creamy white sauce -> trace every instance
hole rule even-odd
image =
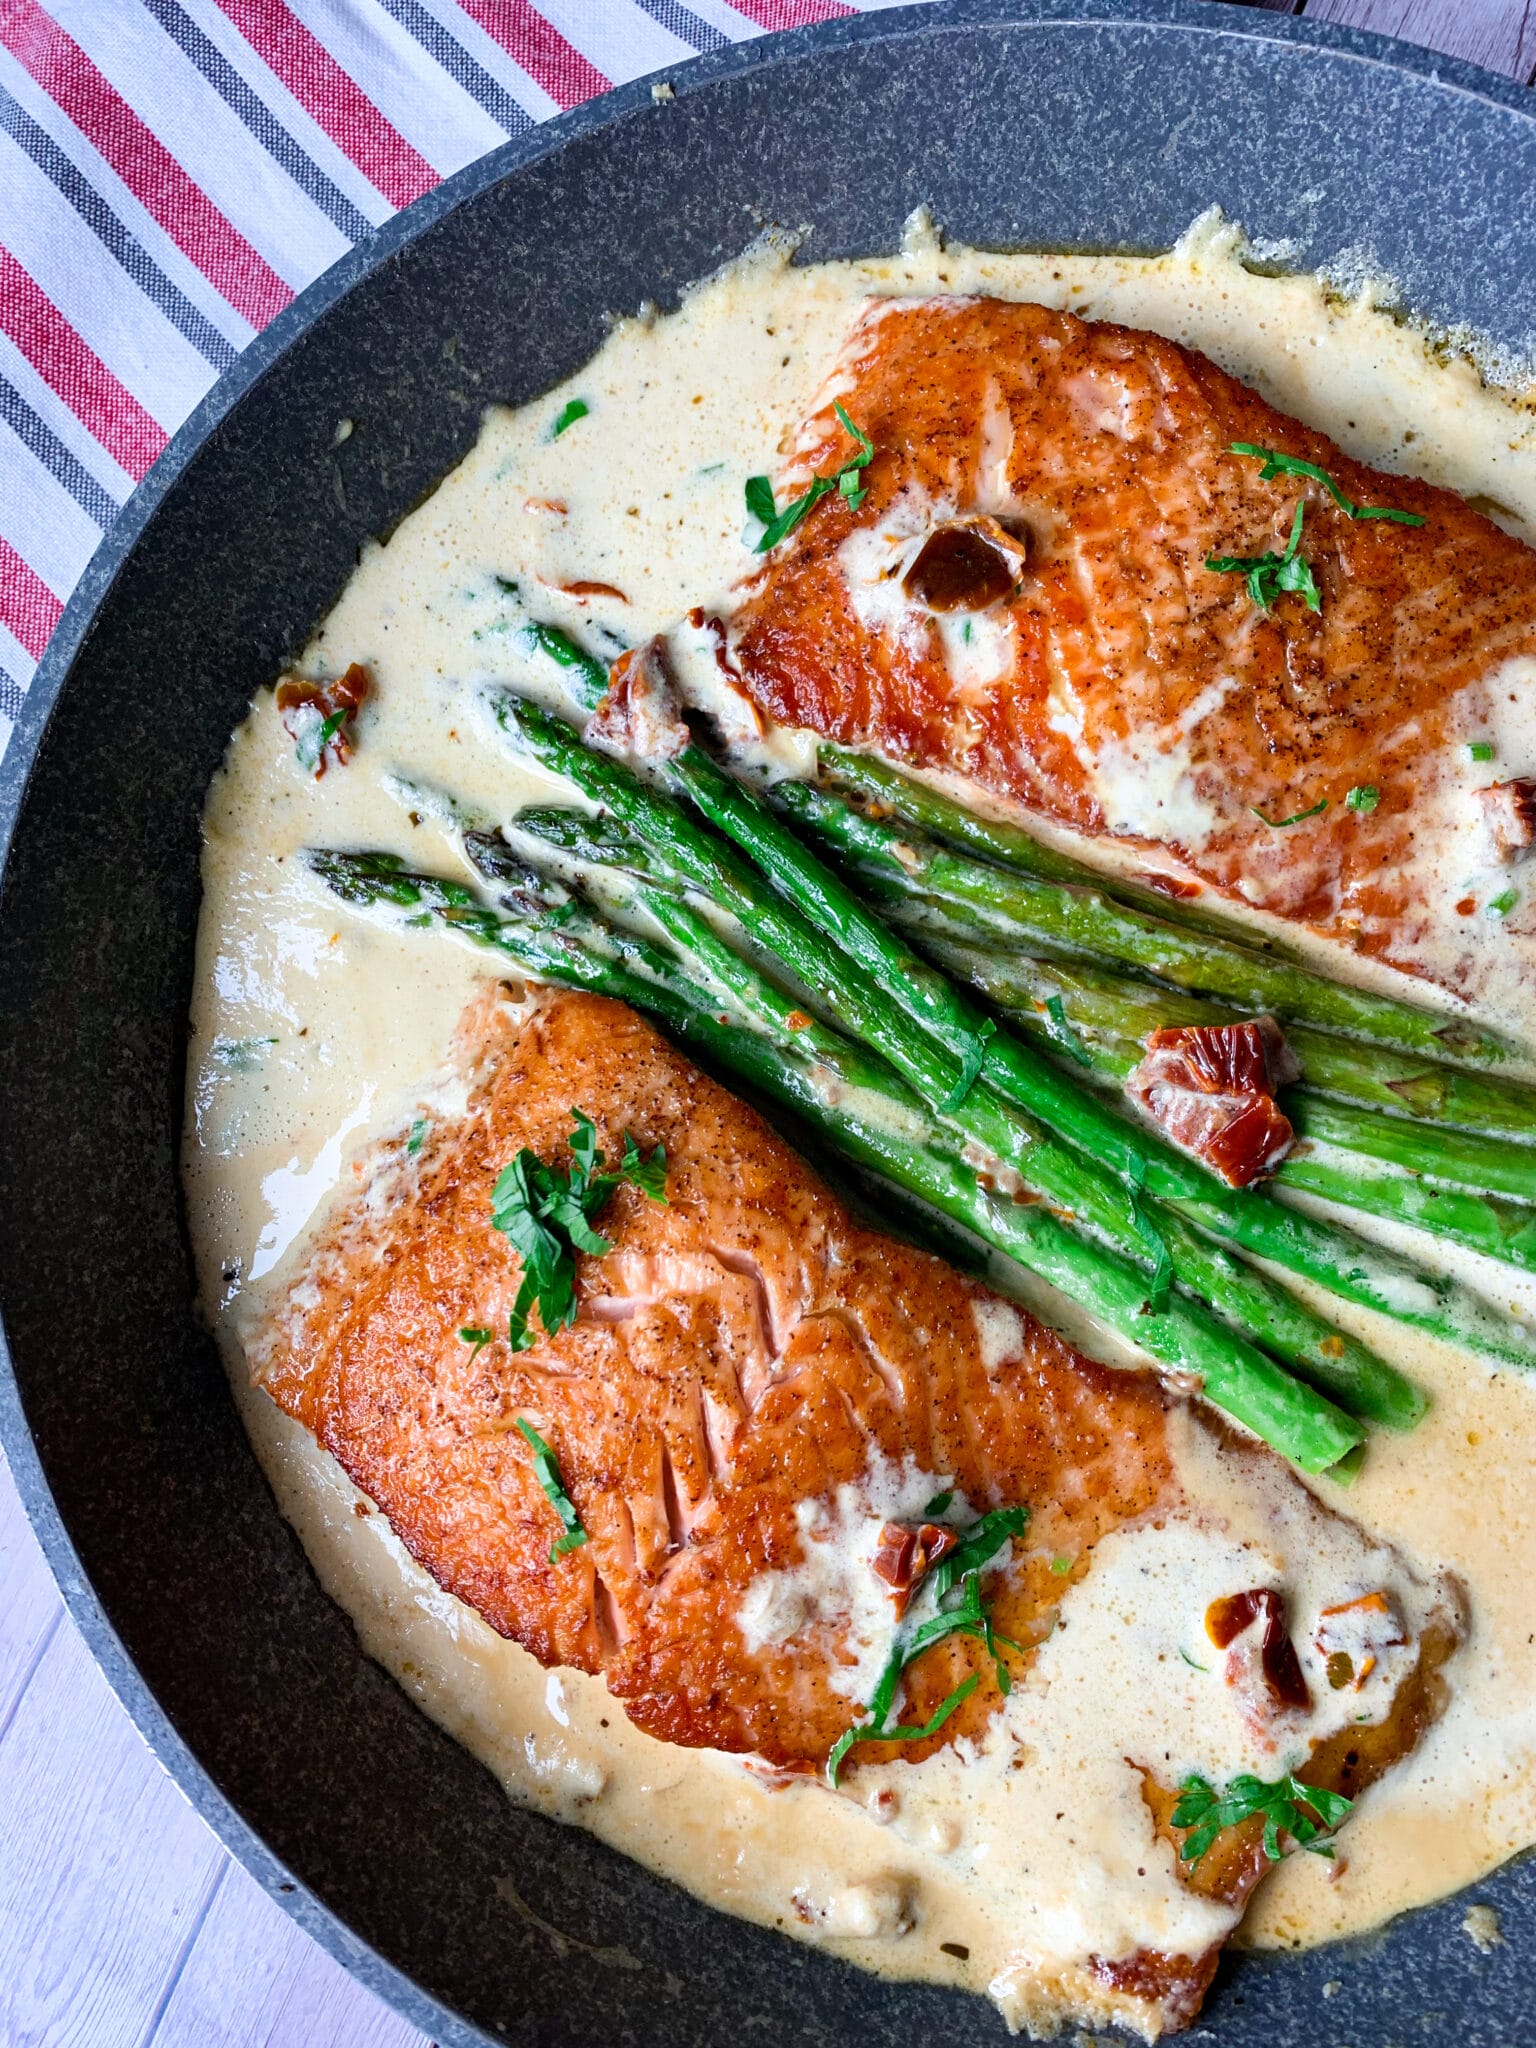
[[[1060,1625],[981,1743],[913,1768],[898,1759],[860,1769],[846,1798],[801,1781],[781,1787],[728,1758],[664,1746],[634,1731],[597,1680],[543,1670],[435,1585],[309,1437],[248,1386],[241,1336],[291,1270],[306,1226],[334,1190],[354,1184],[364,1138],[455,1110],[435,1075],[485,957],[357,918],[319,890],[295,856],[307,844],[388,848],[441,872],[455,859],[426,799],[399,800],[395,776],[452,793],[487,823],[567,792],[502,754],[476,705],[482,684],[525,671],[498,576],[518,582],[535,612],[598,641],[668,629],[695,604],[722,609],[749,560],[742,543],[742,478],[779,465],[865,295],[988,290],[1148,327],[1201,349],[1363,458],[1497,501],[1506,524],[1536,539],[1536,422],[1369,303],[1245,269],[1232,234],[1207,221],[1167,258],[996,257],[916,239],[905,257],[789,271],[771,246],[693,295],[672,319],[625,322],[578,377],[518,415],[492,413],[477,449],[384,546],[372,547],[302,663],[316,676],[362,660],[375,680],[351,765],[308,780],[264,692],[210,792],[188,1092],[187,1187],[201,1283],[254,1445],[319,1574],[372,1653],[523,1802],[581,1824],[713,1901],[878,1968],[989,1989],[1014,2024],[1047,2025],[1061,1989],[1112,2017],[1079,1965],[1147,1942],[1192,1953],[1225,1931],[1230,1916],[1190,1895],[1152,1834],[1129,1754],[1172,1776],[1280,1767],[1243,1715],[1198,1624],[1209,1598],[1276,1578],[1280,1558],[1320,1716],[1372,1709],[1326,1687],[1306,1620],[1342,1585],[1391,1585],[1410,1613],[1428,1596],[1375,1541],[1461,1573],[1472,1593],[1472,1625],[1448,1714],[1418,1754],[1360,1802],[1333,1866],[1299,1855],[1268,1880],[1246,1922],[1247,1939],[1289,1945],[1358,1930],[1474,1878],[1536,1836],[1536,1512],[1529,1503],[1536,1388],[1369,1315],[1330,1307],[1433,1392],[1432,1415],[1410,1438],[1377,1437],[1353,1491],[1318,1485],[1372,1533],[1365,1541],[1324,1518],[1299,1531],[1297,1496],[1239,1484],[1191,1440],[1181,1458],[1204,1514],[1113,1536],[1063,1595]],[[891,1502],[918,1509],[944,1476],[892,1470],[806,1519],[806,1566],[755,1587],[742,1622],[772,1642],[832,1609],[863,1617],[849,1699],[865,1697],[888,1640],[861,1560]],[[1481,708],[1503,774],[1533,765],[1528,686]],[[1018,1322],[999,1306],[979,1332],[989,1363],[1017,1350]],[[1149,782],[1165,807],[1189,801],[1177,746]],[[1007,654],[985,642],[956,651],[982,685]],[[1115,1350],[1052,1298],[1046,1312],[1107,1357]],[[805,743],[768,733],[760,757],[793,769]],[[713,664],[685,633],[673,642],[702,691]],[[573,395],[591,411],[557,440],[550,423]],[[563,591],[579,579],[615,585],[623,599]],[[1333,971],[1393,979],[1328,955]],[[1531,1293],[1498,1271],[1501,1297]]]

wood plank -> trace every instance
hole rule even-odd
[[[1306,0],[1306,18],[1333,22],[1393,36],[1528,82],[1536,71],[1536,0],[1465,0],[1465,4],[1453,4],[1453,0]]]
[[[56,1627],[0,1742],[0,1926],[5,1938],[0,1984],[0,2040],[9,2048],[140,2048],[192,1945],[227,1858],[146,1747],[106,1684],[68,1620]]]
[[[5,1461],[0,1457],[0,1640],[0,1738],[9,1725],[33,1671],[62,1615],[62,1601],[26,1517]]]
[[[425,2036],[390,2011],[293,1923],[238,1866],[230,1863],[183,1971],[145,2048],[430,2048]]]

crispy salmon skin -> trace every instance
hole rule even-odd
[[[785,488],[834,469],[851,451],[833,400],[875,443],[861,506],[829,494],[743,589],[729,638],[745,687],[767,717],[968,782],[987,797],[1083,835],[1124,839],[1159,866],[1473,998],[1528,957],[1536,901],[1489,917],[1531,846],[1519,795],[1536,764],[1525,706],[1536,683],[1536,553],[1446,490],[1364,467],[1188,347],[1026,302],[940,298],[871,302],[855,323],[834,377],[796,442]],[[1257,603],[1245,576],[1208,563],[1284,556],[1298,504],[1319,608],[1297,590]],[[1280,451],[1323,470],[1352,508],[1399,509],[1423,524],[1351,517],[1321,481],[1289,473],[1272,477],[1233,444]]]
[[[456,1062],[462,1113],[437,1116],[414,1154],[403,1136],[378,1145],[285,1280],[247,1345],[258,1381],[332,1453],[433,1577],[542,1662],[598,1673],[640,1729],[671,1743],[739,1752],[788,1774],[817,1771],[861,1712],[910,1592],[902,1576],[992,1509],[1027,1508],[1028,1522],[981,1578],[997,1642],[951,1634],[907,1668],[900,1718],[919,1725],[969,1676],[979,1683],[936,1735],[901,1746],[909,1765],[1012,1746],[1068,1600],[1092,1595],[1097,1558],[1141,1533],[1207,1525],[1233,1490],[1263,1506],[1260,1547],[1222,1570],[1294,1577],[1331,1560],[1289,1616],[1280,1590],[1263,1593],[1270,1625],[1286,1633],[1307,1711],[1271,1699],[1254,1637],[1239,1640],[1214,1699],[1270,1753],[1309,1755],[1313,1781],[1352,1793],[1409,1748],[1439,1705],[1438,1668],[1456,1641],[1453,1602],[1321,1507],[1270,1453],[1235,1438],[1151,1375],[1094,1364],[1036,1321],[930,1255],[865,1230],[770,1129],[621,1004],[577,994],[511,1003],[493,986],[464,1019]],[[621,1185],[600,1218],[610,1251],[580,1258],[576,1324],[514,1353],[504,1335],[521,1280],[519,1259],[492,1223],[491,1187],[521,1147],[561,1163],[579,1106],[614,1160],[627,1133],[666,1150],[666,1205]],[[1149,1936],[1116,1955],[1071,1958],[1066,2008],[1122,2017],[1152,2035],[1196,2012],[1225,1930],[1265,1866],[1256,1830],[1237,1828],[1182,1878],[1217,1914],[1194,1954],[1164,1953]],[[1364,1718],[1321,1680],[1309,1613],[1356,1598],[1384,1580],[1392,1627]],[[1142,1865],[1155,1850],[1177,1866],[1167,1757],[1122,1758],[1109,1762],[1144,1788]],[[520,1420],[547,1442],[588,1541],[568,1551]],[[849,1754],[849,1778],[889,1757],[869,1743]],[[1217,1474],[1211,1503],[1191,1497],[1195,1468]]]

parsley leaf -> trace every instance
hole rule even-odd
[[[1250,599],[1260,611],[1269,612],[1283,593],[1299,594],[1309,608],[1321,613],[1321,598],[1309,562],[1298,553],[1306,507],[1304,500],[1298,500],[1286,549],[1280,556],[1270,552],[1255,558],[1207,557],[1205,565],[1211,571],[1222,574],[1242,574],[1245,578]]]
[[[870,438],[852,421],[840,403],[834,407],[838,420],[857,445],[857,451],[830,476],[814,475],[806,492],[779,511],[775,508],[771,482],[766,476],[749,477],[744,488],[748,514],[763,523],[765,529],[754,544],[754,552],[766,553],[789,536],[822,498],[837,490],[853,512],[859,509],[866,495],[861,474],[873,459],[874,447]]]
[[[1352,1809],[1353,1802],[1339,1794],[1302,1783],[1291,1773],[1272,1784],[1247,1774],[1234,1777],[1221,1795],[1206,1779],[1194,1773],[1184,1781],[1170,1820],[1174,1827],[1190,1830],[1179,1851],[1182,1862],[1196,1862],[1207,1852],[1221,1832],[1256,1815],[1264,1816],[1263,1851],[1269,1861],[1281,1861],[1280,1831],[1290,1834],[1295,1845],[1327,1857],[1334,1855],[1330,1844],[1318,1838],[1336,1831]]]
[[[311,774],[316,770],[326,749],[351,714],[349,707],[343,706],[332,712],[322,720],[317,718],[306,722],[305,728],[295,745],[295,757],[300,767]]]
[[[571,1109],[576,1129],[570,1141],[572,1164],[566,1173],[547,1165],[532,1151],[524,1147],[497,1178],[491,1194],[492,1226],[507,1237],[523,1261],[523,1277],[509,1320],[509,1345],[514,1353],[528,1349],[535,1341],[528,1319],[537,1307],[546,1332],[551,1334],[576,1322],[576,1252],[601,1256],[613,1247],[592,1225],[622,1179],[628,1179],[650,1199],[665,1204],[666,1151],[659,1145],[646,1160],[631,1132],[625,1131],[625,1153],[618,1173],[602,1173],[606,1158],[597,1145],[595,1125],[581,1110]]]
[[[1328,799],[1324,798],[1311,807],[1279,820],[1270,819],[1262,810],[1251,806],[1253,814],[1272,829],[1283,829],[1321,814],[1328,808]],[[1373,804],[1351,805],[1352,808],[1371,809]]]
[[[932,1585],[935,1598],[940,1601],[958,1581],[978,1572],[1024,1531],[1029,1519],[1029,1508],[1020,1506],[991,1511],[961,1533],[957,1547],[938,1563],[933,1572]]]
[[[563,1485],[555,1456],[549,1445],[525,1419],[519,1418],[516,1427],[529,1444],[534,1454],[534,1467],[539,1484],[559,1516],[565,1532],[549,1551],[549,1562],[553,1565],[565,1554],[585,1544],[589,1539],[575,1507]]]
[[[561,410],[554,422],[551,431],[551,439],[559,438],[564,432],[582,418],[588,416],[590,409],[587,403],[579,398],[571,398]]]
[[[925,1518],[942,1516],[948,1510],[954,1499],[954,1493],[952,1489],[937,1494],[927,1503],[923,1511]]]
[[[1351,810],[1364,814],[1372,812],[1378,806],[1380,795],[1379,789],[1372,785],[1356,785],[1346,793],[1345,804]]]
[[[429,1129],[428,1119],[418,1118],[413,1123],[410,1129],[406,1149],[408,1156],[416,1156],[422,1148]]]
[[[771,526],[777,515],[771,480],[765,474],[748,477],[745,484],[745,499],[748,513],[766,527]]]
[[[493,1340],[494,1332],[488,1328],[477,1326],[464,1326],[458,1332],[460,1339],[473,1346],[468,1363],[472,1365],[480,1350]]]
[[[930,1574],[923,1591],[931,1593],[936,1609],[920,1622],[909,1620],[898,1633],[862,1720],[844,1732],[829,1754],[826,1768],[829,1782],[835,1789],[840,1766],[850,1749],[864,1741],[911,1741],[927,1739],[975,1688],[980,1676],[973,1674],[952,1692],[922,1729],[889,1725],[902,1675],[908,1665],[940,1641],[957,1632],[981,1639],[991,1657],[999,1690],[1006,1696],[1012,1687],[1008,1671],[998,1652],[999,1645],[1018,1651],[1022,1646],[996,1634],[980,1592],[979,1574],[1027,1525],[1029,1509],[1017,1507],[992,1511],[959,1533],[959,1544]],[[962,1582],[959,1602],[944,1607],[958,1577]],[[947,1505],[953,1494],[935,1497]]]
[[[972,1673],[947,1696],[927,1723],[920,1727],[898,1727],[882,1728],[857,1724],[844,1732],[828,1756],[827,1769],[829,1783],[835,1788],[841,1763],[851,1748],[861,1742],[909,1742],[927,1739],[938,1732],[951,1715],[980,1684],[980,1674]]]
[[[1044,1009],[1047,1032],[1053,1044],[1082,1066],[1092,1068],[1093,1061],[1076,1029],[1068,1019],[1063,998],[1058,994],[1047,999]]]
[[[1516,906],[1519,900],[1519,891],[1511,887],[1502,892],[1488,903],[1487,910],[1489,915],[1501,917],[1507,916]]]
[[[960,1107],[979,1077],[984,1063],[986,1042],[995,1035],[996,1025],[990,1020],[983,1020],[975,1034],[967,1034],[962,1037],[957,1048],[961,1062],[961,1071],[955,1086],[940,1105],[941,1113],[951,1114]]]
[[[1156,1315],[1165,1312],[1173,1277],[1172,1259],[1163,1236],[1144,1206],[1144,1188],[1147,1165],[1145,1157],[1136,1157],[1126,1180],[1132,1223],[1153,1256],[1154,1264],[1146,1306],[1147,1312]]]
[[[1335,481],[1319,467],[1309,462],[1252,444],[1233,443],[1230,452],[1262,460],[1261,481],[1268,481],[1279,475],[1302,476],[1317,482],[1327,490],[1340,509],[1352,520],[1384,520],[1412,527],[1426,524],[1424,516],[1396,509],[1380,507],[1361,507],[1350,500]]]
[[[1494,757],[1494,748],[1492,742],[1482,741],[1475,741],[1467,744],[1466,750],[1470,760],[1475,763],[1490,763]]]

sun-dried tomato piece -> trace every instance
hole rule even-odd
[[[939,525],[929,536],[903,578],[904,593],[934,613],[983,610],[1011,595],[1017,587],[1026,562],[1026,545],[991,517],[976,515]]]
[[[659,637],[621,654],[610,669],[608,689],[584,731],[587,743],[604,751],[646,760],[672,759],[688,745],[692,737],[682,719],[677,696],[665,666],[662,641]]]
[[[1232,1186],[1244,1187],[1278,1167],[1293,1141],[1293,1129],[1275,1100],[1276,1089],[1297,1078],[1300,1070],[1274,1019],[1263,1017],[1219,1026],[1192,1026],[1157,1030],[1148,1038],[1146,1055],[1126,1078],[1126,1090],[1164,1134],[1208,1165]]]
[[[1490,784],[1476,791],[1493,859],[1508,866],[1523,857],[1536,842],[1536,779],[1517,778]]]
[[[352,663],[341,677],[329,682],[314,682],[291,676],[280,678],[275,697],[282,725],[296,745],[301,765],[310,768],[317,779],[324,775],[328,762],[342,767],[350,759],[352,748],[348,728],[372,689],[368,671],[361,663]]]
[[[875,1574],[890,1588],[898,1620],[905,1612],[912,1597],[928,1570],[956,1546],[958,1539],[952,1530],[927,1522],[914,1526],[890,1522],[883,1526],[872,1564]]]
[[[1256,1622],[1262,1623],[1259,1663],[1265,1686],[1277,1707],[1305,1710],[1310,1704],[1310,1694],[1288,1631],[1284,1596],[1273,1588],[1254,1588],[1213,1601],[1207,1610],[1205,1624],[1209,1638],[1218,1649],[1227,1649]]]

